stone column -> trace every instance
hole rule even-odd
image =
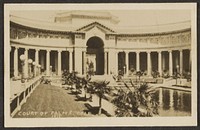
[[[126,74],[128,77],[129,69],[129,52],[125,52],[126,62]]]
[[[165,70],[166,68],[166,60],[165,53],[161,54],[162,56],[162,70]]]
[[[162,60],[161,51],[158,51],[158,71],[160,75],[161,77],[162,75]]]
[[[104,52],[104,75],[107,75],[107,52]]]
[[[82,74],[84,74],[82,75],[86,74],[86,51],[83,51],[82,53],[83,57],[82,55],[83,60],[82,58],[83,66],[82,65],[83,68]]]
[[[69,72],[72,72],[73,66],[73,60],[72,62],[73,57],[72,56],[73,50],[69,50]]]
[[[189,71],[192,72],[191,67],[192,69],[192,54],[191,56],[192,52],[191,54],[191,49],[189,49]]]
[[[182,76],[183,64],[183,50],[180,50],[180,58],[179,56],[180,60],[180,73]]]
[[[168,51],[169,53],[169,75],[172,76],[173,74],[173,69],[172,56],[172,50]]]
[[[116,60],[116,71],[115,72],[117,76],[118,74],[118,51],[115,52],[116,58],[115,56]]]
[[[159,106],[162,107],[163,103],[163,97],[162,88],[159,88]]]
[[[173,96],[174,90],[170,89],[169,92],[169,105],[171,110],[175,109],[173,108],[174,106],[174,100]]]
[[[136,52],[136,71],[140,71],[140,54],[139,56],[140,52]]]
[[[18,77],[18,47],[15,47],[14,54],[14,77]]]
[[[35,49],[35,62],[37,66],[39,63],[39,49]]]
[[[107,67],[108,65],[107,71],[109,72],[107,72],[109,76],[110,72],[110,63],[109,52],[107,52],[107,65],[108,63]]]
[[[63,51],[59,50],[58,51],[58,76],[59,76],[63,75],[61,73],[61,52]]]
[[[39,59],[41,64],[41,68],[44,69],[45,67],[45,57],[43,53],[41,53],[40,58],[41,59]],[[41,52],[42,52],[42,51],[41,50]]]
[[[180,101],[181,96],[180,98],[181,95],[181,92],[179,91],[177,91],[177,106],[181,106],[180,102],[181,100]]]
[[[147,75],[150,76],[151,76],[151,52],[147,52]]]
[[[37,67],[36,67],[39,63],[39,57],[38,52],[39,54],[39,49],[35,49],[35,59],[34,72],[34,77],[37,76]]]
[[[46,75],[49,76],[50,74],[50,50],[45,50],[47,51],[46,54]]]
[[[30,49],[26,48],[25,47],[24,55],[25,55],[24,68],[24,78],[27,79],[28,77],[28,50]]]

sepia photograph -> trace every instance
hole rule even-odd
[[[5,121],[5,127],[22,127],[79,126],[193,126],[197,125],[197,60],[196,3],[186,3],[146,4],[142,4],[5,4],[4,11],[4,56],[5,62],[4,67],[5,75],[4,73]]]

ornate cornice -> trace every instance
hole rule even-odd
[[[127,37],[136,37],[151,36],[155,36],[168,35],[180,33],[189,32],[191,31],[191,28],[187,28],[185,29],[173,31],[164,32],[154,33],[149,33],[135,34],[126,34],[114,33],[110,33],[109,35],[109,33],[105,35],[112,36]]]
[[[110,31],[106,33],[106,36],[110,36],[125,37],[141,37],[156,36],[169,35],[181,33],[190,32],[191,30],[191,28],[188,28],[180,30],[164,32],[154,33],[150,33],[134,34],[125,34],[117,33],[111,29],[97,22],[93,22],[93,23],[87,25],[80,28],[75,31],[61,31],[51,30],[43,29],[32,27],[27,26],[23,25],[10,21],[10,26],[17,29],[17,30],[21,30],[23,32],[31,32],[31,31],[36,33],[38,34],[43,33],[49,35],[54,35],[56,34],[60,35],[64,35],[69,34],[67,35],[80,34],[85,35],[85,32],[81,31],[85,29],[86,29],[91,26],[96,25],[101,27],[108,31]]]
[[[28,31],[32,31],[40,33],[57,34],[85,34],[83,32],[79,32],[69,31],[60,31],[50,30],[37,28],[26,26],[20,24],[10,21],[10,25],[11,27],[15,27],[19,29],[23,29]]]

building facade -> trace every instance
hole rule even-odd
[[[32,59],[35,63],[35,67],[38,67],[44,74],[49,75],[53,73],[56,75],[60,76],[63,70],[76,71],[81,75],[85,75],[88,70],[88,64],[92,65],[96,75],[107,75],[116,74],[120,71],[124,72],[126,76],[131,75],[131,70],[139,71],[140,70],[144,71],[149,76],[151,76],[152,71],[157,71],[162,75],[163,71],[168,71],[171,76],[178,70],[182,73],[189,72],[191,71],[191,57],[190,53],[191,47],[191,25],[190,21],[186,21],[177,23],[163,25],[159,25],[155,27],[146,27],[121,29],[117,26],[120,21],[114,16],[107,12],[70,11],[72,12],[60,13],[55,16],[54,23],[47,23],[39,21],[35,21],[10,15],[10,46],[11,44],[10,61],[11,77],[16,77],[20,76],[22,69],[20,57],[23,53],[25,55],[24,72],[25,77],[28,77],[29,73],[29,66],[28,59]]]

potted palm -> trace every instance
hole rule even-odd
[[[82,83],[84,91],[84,95],[85,101],[87,100],[87,96],[86,92],[90,92],[88,91],[89,89],[89,85],[91,78],[90,76],[86,76],[86,78],[82,78]]]
[[[102,112],[102,98],[105,96],[103,95],[110,92],[110,87],[107,85],[111,82],[105,81],[97,81],[92,83],[94,84],[92,85],[93,87],[94,93],[98,95],[99,99],[99,110],[98,114],[101,114]]]
[[[143,72],[141,71],[137,71],[136,74],[136,84],[137,82],[137,76],[139,79],[139,85],[140,83],[140,78],[143,74]]]

